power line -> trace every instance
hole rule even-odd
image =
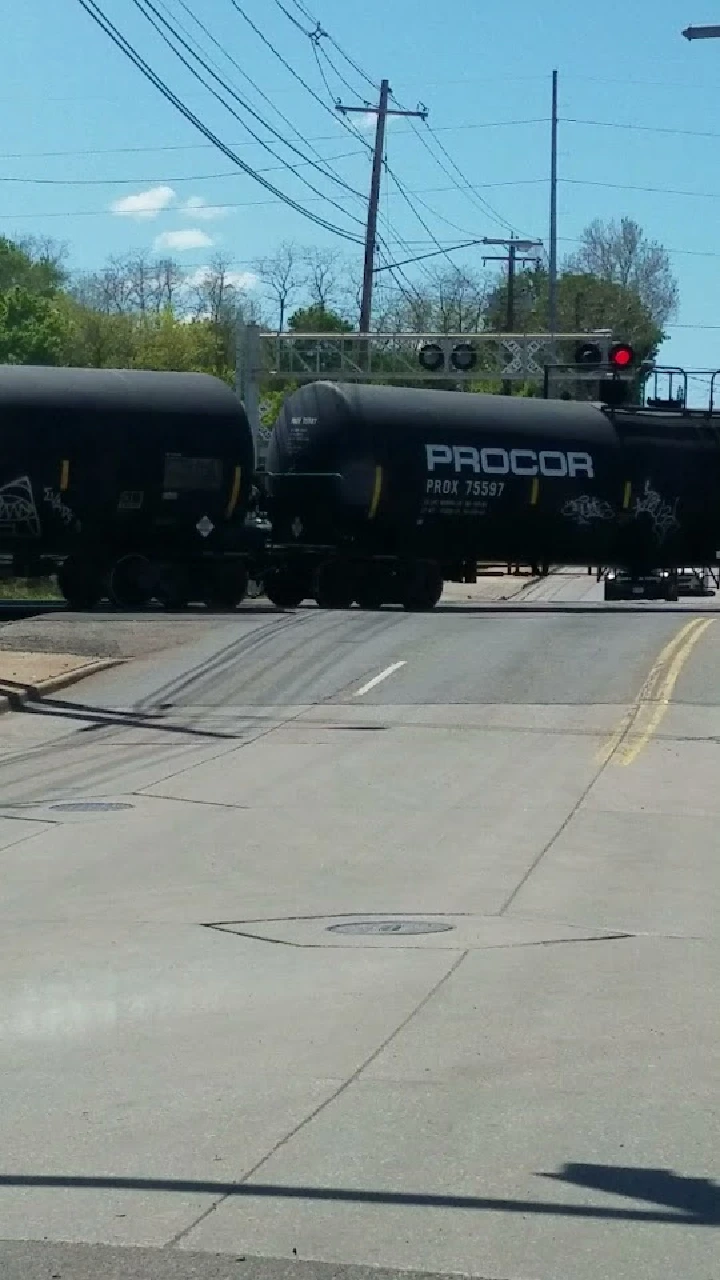
[[[357,74],[369,84],[376,95],[379,88],[378,84],[351,56],[347,54],[330,33],[322,29],[318,19],[312,15],[305,5],[299,0],[291,0],[297,10],[302,13],[304,17],[314,25],[318,35],[327,39],[346,62]],[[280,0],[275,1],[280,5]]]
[[[276,187],[245,162],[204,124],[151,68],[106,16],[94,0],[77,0],[83,9],[125,55],[158,90],[165,99],[169,102],[212,143],[249,176],[307,219],[338,236],[354,243],[360,242],[355,235],[303,207],[300,203]]]
[[[58,186],[99,186],[128,185],[135,186],[146,183],[157,185],[166,185],[170,183],[210,181],[240,177],[236,169],[214,173],[155,177],[149,176],[96,178],[84,179],[62,178],[44,178],[8,175],[0,175],[0,183]],[[280,171],[287,172],[288,165],[283,162],[276,165],[266,166],[257,170],[258,173],[267,173]],[[337,160],[356,156],[363,154],[357,150],[338,154],[327,159]]]
[[[606,121],[567,117],[563,117],[560,123],[623,130],[634,132],[644,132],[668,135],[715,138],[720,137],[720,132],[716,131],[700,130],[658,126],[650,126],[633,123]]]
[[[435,132],[425,120],[425,126],[436,146],[444,156],[460,179],[462,186],[458,185],[457,179],[438,156],[434,153],[423,133],[415,124],[411,122],[411,128],[425,149],[431,157],[454,183],[457,189],[472,196],[476,205],[480,207],[484,213],[516,235],[517,229],[485,200],[477,194],[474,186],[462,171],[440,139],[436,137]]]
[[[133,146],[90,149],[83,148],[75,150],[71,149],[14,153],[0,153],[0,160],[63,158],[123,154],[155,154],[159,153],[215,149],[216,143],[166,144],[143,146]],[[540,119],[481,122],[435,127],[434,133],[491,128],[498,128],[548,122]],[[337,141],[337,133],[329,135],[313,135],[305,140],[306,142]],[[251,147],[261,144],[244,139],[226,144],[232,147]],[[394,130],[394,136],[409,134],[411,130],[400,127]],[[369,145],[366,139],[359,135],[367,151]]]
[[[346,122],[339,119],[334,112],[296,70],[283,56],[248,15],[237,0],[230,0],[233,7],[243,18],[255,33],[286,69],[302,86],[319,105],[335,120],[353,134],[354,132]]]
[[[388,167],[388,173],[393,180],[400,194],[413,213],[415,217],[426,232],[430,239],[440,251],[444,253],[450,265],[454,271],[460,273],[460,269],[441,244],[439,240],[430,229],[428,225],[418,211],[414,202],[409,193],[393,170]]]
[[[107,216],[108,210],[106,206],[100,209],[82,210],[70,210],[26,211],[0,214],[0,219],[5,220],[20,218]],[[258,200],[213,202],[212,208],[233,210],[242,208],[265,207],[286,203],[286,198],[282,198]],[[425,206],[440,219],[448,222],[452,229],[456,229],[462,236],[471,237],[476,233],[464,228],[459,228],[426,204],[418,190],[407,190],[407,195],[411,196],[416,202]],[[438,243],[438,238],[428,231],[426,240],[419,241],[403,240],[398,234],[397,238],[399,243]],[[455,191],[456,187],[431,187],[422,190],[432,193]],[[307,203],[324,202],[324,197],[309,198]],[[270,171],[270,167],[266,170],[257,170],[258,174]],[[15,181],[12,179],[0,178],[0,183],[4,181]],[[518,180],[521,185],[532,180]],[[18,179],[18,183],[26,180]],[[159,180],[154,185],[160,185]]]
[[[687,198],[720,199],[720,193],[694,191],[665,187],[622,184],[596,180],[586,180],[567,178],[562,178],[557,181],[563,184],[587,186],[644,193],[681,196]]]
[[[301,0],[291,0],[305,17],[315,23],[315,33],[304,32],[310,37],[317,64],[328,93],[332,96],[327,79],[323,73],[319,55],[322,54],[335,73],[353,93],[352,87],[333,64],[327,52],[320,44],[322,38],[328,39],[360,76],[374,86],[374,82],[367,72],[345,53],[333,38],[310,13]],[[484,212],[514,233],[516,229],[486,201],[474,191],[473,187],[441,141],[437,139],[427,123],[425,113],[423,118],[435,144],[452,166],[462,183],[465,190],[470,192],[474,199]],[[403,185],[385,160],[386,173],[392,177],[401,194],[409,204],[422,226],[434,240],[433,234],[404,191]],[[418,136],[429,154],[450,178],[455,181],[451,172],[434,153],[424,137],[415,124],[411,122],[412,131]],[[305,31],[302,26],[287,10],[281,0],[275,2],[300,30]],[[448,258],[454,270],[459,270],[456,265]],[[407,113],[407,109],[398,102],[398,106]],[[439,239],[434,242],[440,247]]]
[[[283,159],[267,142],[262,140],[223,97],[200,74],[175,46],[170,38],[150,15],[148,9],[158,17],[159,21],[189,53],[223,88],[236,101],[265,127],[269,129],[287,147],[324,176],[329,176],[313,161],[309,161],[307,155],[275,130],[236,93],[182,37],[172,25],[160,13],[151,0],[133,0],[134,4],[176,56],[197,80],[205,86],[208,90],[269,153],[277,159]],[[326,196],[288,162],[287,168],[297,176],[303,184],[348,218],[362,226],[361,220],[349,212],[330,196]],[[333,179],[355,196],[360,194],[341,179]]]
[[[298,138],[309,144],[311,149],[327,170],[327,161],[312,144],[312,140],[304,138],[302,133],[284,112],[274,103],[272,99],[242,67],[239,62],[235,59],[215,37],[205,24],[195,14],[184,0],[178,0],[180,6],[244,78],[269,105]],[[328,169],[328,176],[335,181],[340,181],[332,171]]]
[[[432,129],[426,123],[426,127],[433,138],[436,145],[447,159],[461,180],[462,184],[458,189],[473,195],[476,204],[481,208],[484,213],[513,233],[517,230],[509,221],[481,197],[477,195],[475,188],[453,159],[447,149],[435,135]],[[434,154],[420,131],[416,126],[415,132],[426,149],[435,161],[446,174],[452,178],[452,174]]]

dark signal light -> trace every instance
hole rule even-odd
[[[600,347],[595,343],[579,343],[575,349],[575,361],[577,365],[584,366],[597,366],[601,364],[602,360],[602,353]]]
[[[634,364],[634,350],[628,343],[616,343],[609,349],[609,363],[616,369],[628,369]]]

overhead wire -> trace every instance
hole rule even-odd
[[[358,243],[358,237],[308,209],[266,179],[244,161],[207,126],[170,88],[167,84],[150,66],[105,14],[95,0],[77,0],[88,15],[161,94],[171,104],[211,142],[244,172],[288,206],[315,224],[345,240]]]
[[[295,4],[309,21],[315,24],[315,31],[308,31],[289,13],[281,0],[276,0],[276,3],[297,28],[310,40],[317,67],[329,97],[333,98],[332,91],[320,59],[324,58],[332,70],[354,95],[355,90],[346,78],[339,73],[321,42],[323,38],[328,39],[360,76],[376,88],[375,82],[359,65],[344,52],[334,39],[304,5]],[[423,228],[442,254],[446,252],[444,248],[416,208],[400,179],[389,164],[385,155],[384,162],[385,175],[391,177],[400,193]],[[462,274],[456,263],[446,254],[447,259],[453,271]],[[429,271],[423,265],[421,269],[430,277]],[[359,131],[351,125],[355,134],[359,136]],[[367,104],[370,110],[377,109]]]
[[[283,144],[327,178],[328,174],[291,142],[285,139],[242,99],[183,38],[168,20],[164,19],[152,0],[132,0],[135,6],[189,71],[238,121],[255,140],[277,159],[283,159],[272,146],[261,138],[220,94],[196,69],[172,42],[174,37],[188,52],[223,88],[227,93],[255,118],[279,138]],[[351,220],[362,226],[362,220],[347,210],[330,196],[322,192],[291,164],[287,162],[287,168],[310,190]],[[343,181],[335,178],[354,195],[360,194]],[[150,14],[156,14],[158,22]],[[171,35],[163,31],[163,25]]]
[[[404,186],[392,167],[388,164],[387,155],[384,160],[385,173],[393,180],[401,195],[429,237],[442,252],[443,247],[415,206]],[[313,40],[312,45],[322,78],[328,92],[332,97],[332,92],[328,81],[322,70],[320,62],[320,55],[327,60],[327,54],[318,41]],[[460,270],[448,255],[448,261],[454,272],[460,273]],[[429,279],[431,274],[424,266],[422,269]],[[368,105],[370,110],[377,110],[377,108],[372,108]]]
[[[236,170],[227,170],[223,172],[155,177],[149,176],[94,178],[81,179],[69,178],[44,178],[0,174],[0,183],[57,186],[98,186],[129,185],[136,186],[143,183],[151,183],[155,185],[166,185],[170,183],[198,182],[225,179],[239,176]],[[286,172],[288,167],[284,161],[278,164],[258,168],[257,173],[265,173],[281,171]],[[358,151],[342,152],[328,159],[335,160],[348,158],[363,154]]]
[[[68,157],[125,154],[149,154],[214,149],[216,144],[210,142],[197,143],[145,145],[102,148],[88,148],[12,153],[0,153],[1,160],[36,158],[63,158]],[[434,132],[453,132],[466,130],[507,127],[547,122],[539,119],[502,121],[480,122],[435,127]],[[334,141],[338,138],[336,134],[315,135],[306,139],[307,142]],[[233,147],[250,147],[259,145],[255,142],[242,139],[226,144]],[[394,135],[411,133],[409,128],[398,127],[393,130]],[[366,150],[373,150],[371,145],[361,134],[357,137],[361,139]],[[477,184],[481,186],[504,185],[506,184]]]
[[[203,32],[212,43],[244,78],[260,96],[294,133],[299,138],[309,146],[321,163],[328,176],[351,192],[355,190],[343,181],[327,167],[327,158],[322,156],[313,143],[312,139],[305,138],[302,132],[293,122],[276,104],[273,100],[216,38],[206,25],[193,11],[185,0],[176,0],[180,6]],[[167,12],[167,5],[161,5]],[[357,196],[362,193],[354,192]]]
[[[326,112],[343,127],[354,133],[347,121],[337,114],[334,108],[329,108],[320,95],[316,92],[279,51],[252,19],[248,15],[238,0],[229,0],[233,7],[243,18],[255,33],[286,69],[321,107]],[[369,147],[367,140],[363,139],[364,144]]]
[[[334,37],[328,32],[323,30],[322,33],[346,62],[349,66],[377,92],[378,86],[368,72],[364,69],[342,48]],[[308,9],[301,0],[290,0],[298,11],[319,30],[322,30],[318,20]],[[280,5],[280,0],[275,1]]]
[[[298,28],[311,38],[317,62],[319,66],[318,48],[322,37],[326,38],[338,51],[360,76],[376,90],[377,84],[358,63],[344,52],[332,35],[322,27],[320,23],[300,0],[291,0],[299,11],[311,22],[315,24],[315,33],[307,32],[297,20],[290,14],[281,0],[274,1]],[[473,185],[459,167],[444,145],[435,135],[434,130],[425,122],[426,127],[433,138],[435,144],[452,166],[467,192],[471,193],[484,212],[513,233],[517,233],[517,229],[475,191]],[[434,153],[421,132],[412,121],[411,129],[419,138],[428,152],[452,180],[452,175]],[[334,72],[351,92],[356,92],[334,65],[326,49],[322,48],[323,55]],[[320,67],[323,79],[329,92],[329,85]]]
[[[429,123],[425,119],[424,127],[433,139],[435,145],[455,171],[456,179],[443,161],[433,151],[422,131],[415,123],[411,121],[411,128],[433,160],[454,183],[458,190],[473,197],[474,202],[484,213],[513,234],[519,234],[516,227],[477,192],[475,187],[460,168],[446,147],[436,135]]]

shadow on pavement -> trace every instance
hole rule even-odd
[[[203,739],[237,741],[242,735],[165,723],[161,717],[168,713],[160,711],[143,713],[91,706],[59,699],[48,698],[23,700],[10,692],[8,696],[12,706],[16,696],[17,701],[13,708],[19,713],[38,716],[52,717],[85,722],[88,733],[108,727],[150,729],[155,732],[184,737],[197,737]]]
[[[0,1175],[0,1187],[117,1190],[131,1190],[204,1194],[225,1198],[295,1200],[468,1210],[674,1225],[720,1226],[720,1185],[706,1179],[690,1178],[664,1170],[578,1164],[567,1164],[560,1173],[544,1173],[537,1175],[583,1187],[647,1202],[657,1207],[647,1209],[588,1205],[461,1195],[381,1191],[365,1189],[153,1178],[32,1175]]]

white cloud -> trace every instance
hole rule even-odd
[[[155,251],[169,250],[174,251],[181,251],[206,248],[213,244],[213,240],[206,232],[199,228],[188,228],[186,229],[164,231],[156,237],[153,247]]]
[[[110,210],[116,216],[132,217],[141,220],[154,219],[161,212],[170,207],[175,199],[175,192],[171,187],[160,185],[138,193],[120,198],[111,203]]]
[[[191,196],[185,202],[182,209],[183,214],[198,220],[209,221],[216,220],[227,216],[229,211],[226,207],[208,204],[203,196]]]
[[[258,286],[259,281],[257,275],[250,271],[235,271],[229,270],[225,272],[225,282],[238,290],[250,290]],[[201,287],[208,278],[212,278],[215,273],[210,267],[201,267],[187,277],[187,284],[194,287]]]

